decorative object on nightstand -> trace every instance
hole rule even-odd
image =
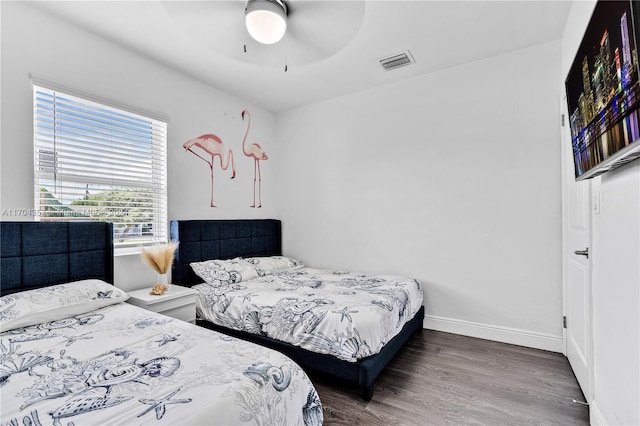
[[[160,295],[154,295],[150,293],[148,288],[128,292],[129,298],[126,302],[148,310],[159,313],[188,322],[195,323],[196,313],[196,298],[197,292],[190,288],[174,284],[171,287],[171,291]]]
[[[143,248],[142,257],[145,263],[155,270],[158,274],[157,279],[155,284],[158,286],[165,286],[165,291],[169,291],[170,287],[167,278],[167,273],[173,261],[175,251],[179,243],[175,241],[170,242],[170,243],[150,248]],[[151,294],[162,294],[165,292],[162,292],[154,286]]]
[[[165,293],[169,287],[166,285],[157,284],[153,286],[150,292],[151,295],[161,295]]]

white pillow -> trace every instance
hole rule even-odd
[[[67,318],[128,300],[128,294],[120,289],[103,281],[95,279],[89,279],[25,291],[4,296],[0,299],[0,332]]]
[[[304,265],[303,261],[283,256],[271,256],[267,257],[236,258],[229,260],[221,260],[217,259],[200,262],[192,262],[190,265],[196,274],[202,278],[206,283],[217,287],[249,280],[259,277],[302,268]]]
[[[217,259],[200,262],[192,262],[190,265],[195,273],[203,279],[206,283],[217,287],[249,280],[258,277],[254,267],[245,260],[241,258],[236,258],[229,260],[221,260]]]
[[[284,256],[269,256],[267,257],[257,257],[245,258],[245,260],[253,266],[259,276],[272,275],[281,272],[299,269],[304,267],[304,263],[300,260]]]

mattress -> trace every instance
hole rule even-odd
[[[406,322],[413,318],[422,306],[423,296],[421,283],[416,279],[391,275],[371,275],[342,271],[334,271],[302,266],[300,261],[292,261],[293,267],[269,272],[256,267],[258,273],[248,279],[241,276],[243,266],[234,269],[227,264],[224,271],[216,270],[222,279],[214,280],[198,271],[208,282],[192,287],[198,291],[197,312],[199,317],[220,326],[261,335],[292,344],[317,353],[328,354],[343,360],[352,362],[376,354],[391,339],[398,334]],[[249,262],[260,262],[257,257]]]
[[[171,425],[208,424],[266,424],[309,425],[322,423],[322,408],[317,392],[303,370],[287,357],[275,351],[120,302],[79,314],[12,329],[5,327],[0,335],[1,364],[0,375],[1,424],[125,424],[164,424]],[[12,296],[5,296],[0,307],[3,319],[16,320],[10,316],[16,302]]]

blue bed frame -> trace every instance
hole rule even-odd
[[[238,257],[282,255],[281,234],[281,221],[272,219],[244,219],[242,220],[200,220],[170,221],[171,239],[180,242],[172,268],[172,282],[189,287],[204,281],[191,270],[190,263],[212,259],[227,259]],[[422,330],[424,315],[424,306],[406,325],[399,334],[386,344],[378,354],[353,362],[344,361],[329,355],[312,352],[293,345],[263,336],[226,328],[198,318],[196,324],[277,350],[287,355],[308,371],[325,374],[360,387],[362,398],[368,402],[373,396],[374,381],[414,332]]]
[[[95,278],[113,284],[113,224],[104,222],[0,222],[0,291],[2,295],[84,279]]]

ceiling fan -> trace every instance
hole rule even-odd
[[[200,44],[213,52],[231,59],[263,67],[281,67],[284,62],[297,67],[319,62],[334,55],[343,49],[357,34],[364,19],[365,1],[277,0],[227,0],[223,1],[165,1],[161,3],[164,10],[180,31],[194,43]],[[273,28],[263,23],[274,23]],[[259,34],[266,34],[262,40]]]

